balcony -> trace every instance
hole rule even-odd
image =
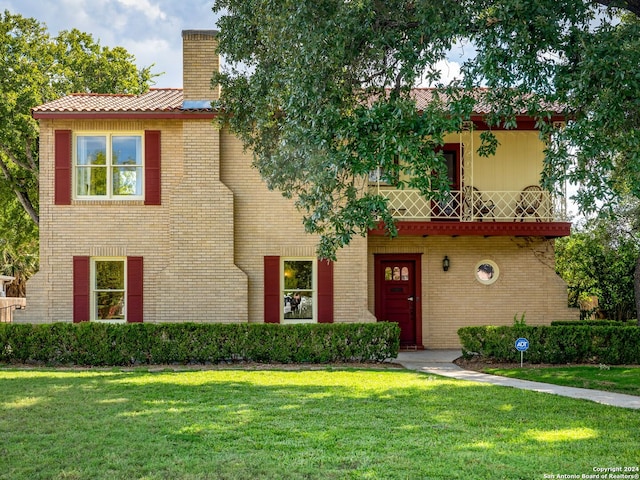
[[[506,235],[558,237],[570,235],[570,224],[567,219],[564,199],[553,198],[551,194],[537,186],[528,187],[521,191],[481,191],[469,185],[460,190],[448,192],[443,200],[426,199],[418,190],[404,190],[377,187],[377,193],[386,198],[400,234],[429,235]],[[371,232],[373,235],[381,233],[379,229]]]

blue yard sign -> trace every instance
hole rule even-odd
[[[525,338],[518,338],[515,343],[515,348],[519,351],[523,352],[527,350],[529,347],[529,341]]]
[[[521,369],[523,365],[523,357],[524,351],[526,351],[529,347],[529,341],[525,338],[520,337],[522,338],[518,338],[515,342],[515,348],[520,352],[521,356]]]

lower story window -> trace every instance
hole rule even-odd
[[[113,321],[117,322],[126,320],[126,265],[127,263],[125,258],[94,258],[92,264],[91,298],[92,312],[91,319],[99,321]]]
[[[283,298],[283,321],[292,323],[299,322],[313,322],[317,321],[316,304],[316,260],[303,258],[283,258],[281,261],[281,284],[283,288],[282,294]]]

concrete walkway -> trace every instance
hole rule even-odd
[[[451,362],[462,355],[460,350],[424,350],[412,352],[400,352],[395,362],[411,370],[464,380],[493,384],[503,386],[559,395],[579,399],[591,400],[595,402],[618,407],[636,409],[640,409],[640,397],[631,395],[579,388],[561,386],[491,375],[464,369]]]

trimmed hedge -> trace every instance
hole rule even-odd
[[[77,324],[67,323],[39,324],[0,324],[0,362],[57,365],[114,366],[164,364],[214,364],[223,362],[250,361],[269,363],[377,362],[396,357],[399,349],[399,326],[390,322],[347,324],[301,324],[293,325],[259,324],[142,323],[134,324],[110,324],[86,322]]]
[[[551,326],[634,326],[638,325],[638,320],[614,320],[602,319],[598,320],[592,319],[585,319],[583,320],[560,320],[551,322]]]
[[[499,326],[465,327],[458,330],[458,335],[461,341],[463,357],[468,358],[476,355],[502,362],[520,362],[520,353],[515,348],[515,340],[521,337],[528,338],[529,348],[524,354],[524,359],[530,363],[566,364],[571,363],[600,363],[617,365],[622,364],[640,364],[640,326],[526,326],[518,325],[516,326]]]

